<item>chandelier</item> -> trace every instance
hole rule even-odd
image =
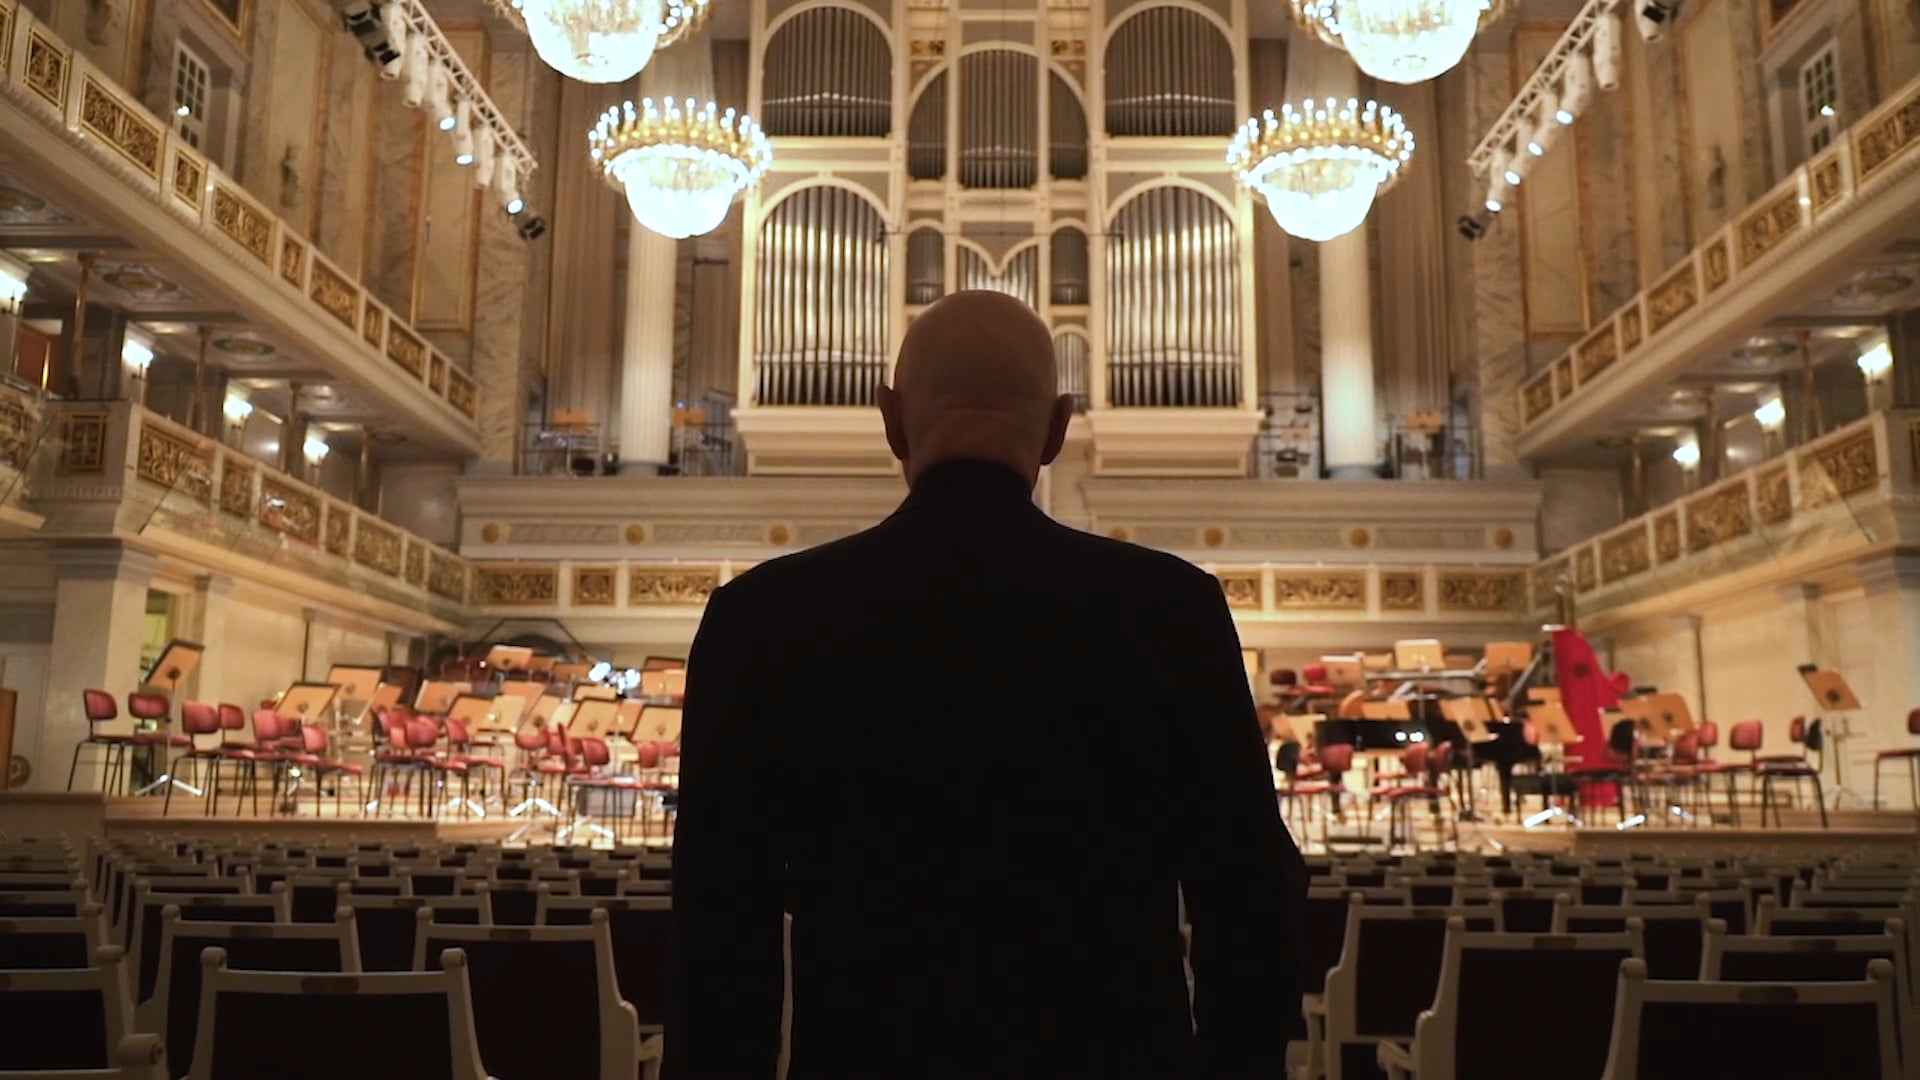
[[[1434,79],[1460,62],[1481,26],[1496,17],[1504,7],[1504,0],[1288,0],[1295,22],[1327,44],[1346,50],[1361,70],[1376,79],[1406,84]]]
[[[770,145],[756,121],[729,108],[722,113],[710,102],[698,108],[693,100],[656,102],[646,98],[637,108],[632,101],[608,109],[589,136],[590,155],[609,184],[624,191],[634,217],[641,225],[664,236],[679,239],[712,231],[723,222],[736,196],[759,182],[773,159]]]
[[[1290,235],[1319,243],[1346,234],[1363,223],[1377,194],[1391,186],[1414,151],[1414,137],[1396,112],[1377,103],[1330,99],[1284,106],[1278,115],[1270,110],[1244,124],[1227,149],[1227,163],[1240,183],[1263,196],[1278,225]]]
[[[489,0],[494,10],[526,31],[541,59],[565,76],[589,83],[618,83],[631,78],[644,68],[656,51],[683,40],[703,24],[710,10],[710,0]]]

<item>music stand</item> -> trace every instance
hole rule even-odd
[[[1561,690],[1556,686],[1544,686],[1540,687],[1529,687],[1527,691],[1529,704],[1559,704],[1561,700]]]
[[[1430,639],[1407,639],[1394,642],[1393,661],[1398,670],[1427,672],[1445,669],[1445,652],[1440,640]]]
[[[555,662],[552,668],[554,681],[573,682],[582,681],[589,677],[593,664],[589,662],[569,661],[565,662]]]
[[[279,719],[296,721],[302,723],[312,723],[328,709],[338,692],[334,684],[322,682],[295,682],[284,692],[273,709]]]
[[[1389,712],[1389,701],[1362,701],[1360,706],[1363,719],[1373,721],[1385,721],[1393,718]]]
[[[545,655],[536,655],[531,658],[527,666],[527,670],[532,673],[551,673],[555,667],[556,657]]]
[[[460,695],[472,692],[471,683],[450,681],[428,681],[423,683],[416,697],[414,708],[419,712],[429,714],[442,715]]]
[[[338,687],[340,700],[344,703],[358,703],[368,701],[380,685],[384,670],[381,666],[333,665],[324,681]]]
[[[1367,671],[1385,671],[1393,669],[1394,656],[1390,653],[1371,654],[1363,653],[1358,656],[1363,669]]]
[[[617,732],[624,737],[631,740],[646,708],[646,703],[638,699],[623,699],[618,705],[616,724]]]
[[[1535,722],[1539,744],[1563,747],[1580,744],[1584,740],[1567,716],[1563,706],[1556,702],[1540,702],[1533,705],[1529,711],[1529,717]]]
[[[368,701],[368,709],[381,709],[390,708],[398,704],[405,688],[402,684],[381,682],[377,685]]]
[[[447,720],[457,720],[466,724],[470,733],[478,729],[485,722],[493,710],[494,699],[468,693],[459,694],[449,705],[445,713]]]
[[[686,674],[684,669],[643,672],[641,682],[641,694],[643,698],[663,700],[677,700],[683,697],[685,692]]]
[[[618,700],[619,694],[617,690],[609,686],[593,683],[581,683],[574,686],[571,697],[574,702],[583,702],[593,700],[604,700],[611,701]]]
[[[1484,674],[1521,673],[1532,664],[1533,648],[1529,642],[1488,642],[1484,649]]]
[[[686,659],[681,657],[650,656],[644,658],[640,670],[644,672],[653,671],[683,669],[686,665]]]
[[[552,725],[553,719],[563,701],[558,695],[544,694],[533,701],[525,713],[524,727],[530,727],[535,730],[546,731]]]
[[[496,736],[488,742],[499,742],[499,736],[509,736],[516,731],[524,708],[528,703],[526,699],[504,695],[500,695],[486,700],[489,708],[472,731]]]
[[[1835,671],[1820,668],[1812,664],[1802,664],[1797,669],[1822,712],[1845,714],[1860,710],[1863,705],[1842,675]],[[1845,754],[1840,751],[1851,734],[1850,717],[1841,715],[1836,723],[1821,722],[1822,735],[1834,741],[1834,809],[1839,809],[1841,800],[1846,795],[1862,798],[1844,784],[1842,769]],[[1822,764],[1827,756],[1823,745],[1821,750]]]
[[[649,705],[642,714],[634,736],[636,742],[645,741],[677,744],[680,738],[682,722],[682,709],[676,706]]]
[[[485,656],[484,662],[489,668],[500,672],[523,671],[529,668],[533,659],[533,648],[521,646],[493,645]]]
[[[204,647],[200,644],[175,638],[167,644],[143,679],[143,685],[164,691],[171,696],[178,693],[180,684],[196,669],[204,652]]]
[[[1485,699],[1474,697],[1461,697],[1450,699],[1443,699],[1439,704],[1443,716],[1459,726],[1470,745],[1486,743],[1496,739],[1497,735],[1488,728],[1488,710]]]
[[[613,732],[618,716],[619,703],[613,699],[596,699],[573,702],[574,712],[568,724],[568,734],[570,738],[594,738],[603,739]]]
[[[499,696],[517,698],[525,703],[536,699],[546,692],[547,684],[528,679],[505,679],[499,685]]]
[[[1327,684],[1339,689],[1358,687],[1364,684],[1364,671],[1359,655],[1347,656],[1323,656],[1320,661],[1326,670]]]

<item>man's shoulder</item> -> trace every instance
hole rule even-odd
[[[821,580],[821,575],[841,566],[857,563],[861,550],[871,544],[874,527],[800,551],[759,563],[738,573],[722,588],[732,602],[785,595],[795,589]]]

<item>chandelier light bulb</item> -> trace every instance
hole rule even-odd
[[[129,332],[124,340],[121,354],[123,361],[136,375],[144,376],[155,357],[155,353],[150,342],[142,336]]]
[[[729,108],[722,112],[716,104],[667,99],[657,103],[649,97],[636,106],[631,100],[608,110],[589,134],[589,155],[610,184],[624,191],[636,222],[654,232],[676,239],[707,233],[721,225],[738,194],[757,184],[772,161],[771,147],[757,123]]]
[[[0,313],[19,314],[28,290],[30,270],[27,264],[0,251]]]
[[[1494,13],[1496,5],[1488,0],[1289,0],[1295,21],[1327,43],[1345,49],[1364,73],[1382,81],[1409,84],[1430,80],[1455,67],[1464,56],[1483,22]]]
[[[1856,366],[1869,381],[1877,380],[1886,375],[1893,365],[1893,356],[1888,343],[1880,342],[1860,354],[1856,360]]]
[[[1328,98],[1322,101],[1308,100],[1246,121],[1228,147],[1227,164],[1239,182],[1264,198],[1277,223],[1290,235],[1322,243],[1353,230],[1364,221],[1377,195],[1395,182],[1414,151],[1414,138],[1398,114],[1377,102]]]
[[[667,29],[668,7],[662,0],[522,0],[518,9],[535,49],[544,62],[565,76],[588,83],[621,83],[639,73],[651,59]]]
[[[323,437],[317,436],[307,436],[304,441],[303,446],[304,455],[309,462],[316,465],[323,461],[330,452],[330,447]]]

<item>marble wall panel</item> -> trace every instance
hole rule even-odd
[[[1479,427],[1481,467],[1488,478],[1521,478],[1529,475],[1513,448],[1519,427],[1518,388],[1527,376],[1527,331],[1520,230],[1512,222],[1500,221],[1477,243],[1463,246],[1471,249],[1467,268],[1472,286],[1473,327],[1468,354],[1474,363],[1468,381]],[[1506,54],[1476,50],[1463,65],[1470,92],[1468,98],[1469,131],[1485,132],[1511,100],[1514,87],[1512,66]]]
[[[1689,200],[1682,195],[1684,153],[1680,110],[1672,106],[1679,98],[1679,65],[1671,41],[1649,44],[1636,33],[1622,34],[1627,100],[1622,103],[1632,116],[1629,124],[1634,218],[1634,241],[1638,280],[1643,288],[1682,258],[1692,247]]]
[[[1756,11],[1738,0],[1710,0],[1687,7],[1673,37],[1673,50],[1679,61],[1683,123],[1686,143],[1685,174],[1694,241],[1703,240],[1766,188],[1767,165],[1763,139],[1764,101],[1758,83]]]
[[[1520,210],[1527,331],[1532,335],[1582,334],[1588,327],[1585,272],[1582,254],[1579,155],[1565,139],[1534,163],[1521,189]],[[1550,52],[1564,30],[1559,25],[1524,25],[1513,32],[1509,54],[1512,85],[1521,85]]]
[[[370,210],[362,279],[372,293],[404,321],[415,321],[414,298],[415,264],[421,256],[419,234],[428,135],[444,138],[430,123],[423,109],[407,109],[399,93],[376,93],[371,126],[364,135],[373,145],[376,184]]]
[[[356,41],[346,34],[334,34],[328,56],[327,101],[318,195],[313,201],[312,238],[322,254],[358,281],[364,278],[369,229],[373,219],[369,209],[376,179],[373,171],[376,143],[367,136],[375,123],[376,98],[386,87],[372,70]]]
[[[415,262],[413,323],[425,331],[471,332],[475,302],[474,292],[480,239],[476,210],[481,194],[474,186],[472,168],[456,164],[452,136],[436,133],[427,142],[425,187],[422,196],[423,219],[418,223],[417,242],[423,253]],[[467,66],[484,85],[489,79],[490,44],[487,33],[480,24],[447,22],[441,26],[446,37]]]
[[[114,3],[95,0],[51,0],[51,3],[27,4],[28,9],[89,61],[96,65],[123,87],[137,86],[142,51],[138,43],[144,33],[150,0],[118,0]]]
[[[474,283],[476,301],[472,325],[471,368],[479,388],[479,424],[483,450],[478,469],[491,472],[511,472],[519,430],[520,403],[537,353],[538,330],[533,322],[541,308],[527,302],[529,268],[538,245],[528,245],[518,237],[512,219],[497,210],[495,204],[483,199],[477,207],[480,262],[489,270]],[[503,51],[492,54],[488,82],[488,94],[518,130],[527,130],[517,119],[525,116],[533,98],[532,66],[525,51]]]
[[[1871,0],[1869,40],[1873,43],[1879,80],[1879,96],[1883,98],[1899,87],[1920,76],[1920,5],[1908,0]]]
[[[306,0],[284,0],[264,10],[256,40],[267,49],[260,64],[253,97],[265,102],[266,112],[246,155],[248,188],[269,207],[304,233],[311,233],[320,181],[321,145],[324,139],[331,65],[327,62],[328,46],[340,31]]]

